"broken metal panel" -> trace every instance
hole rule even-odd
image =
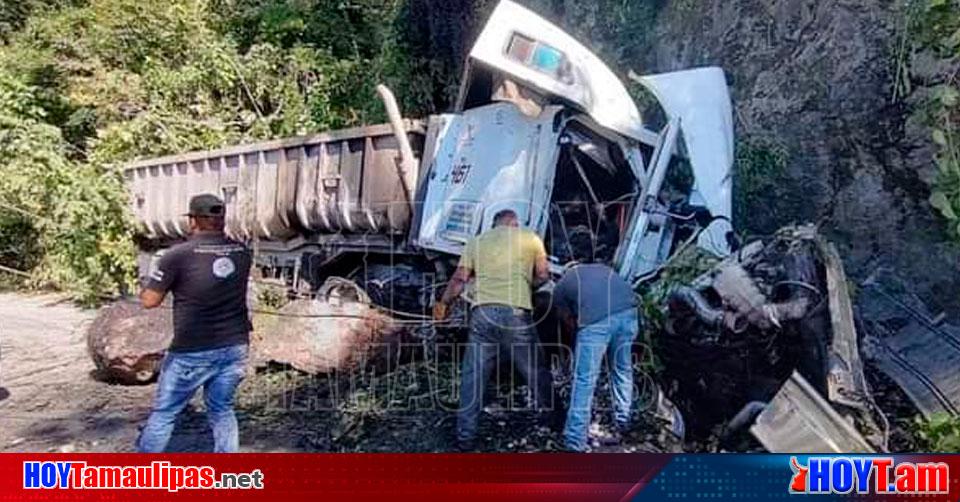
[[[767,407],[758,417],[750,431],[768,451],[775,453],[875,453],[874,449],[854,427],[850,422],[841,415],[798,373],[794,372]]]
[[[665,238],[670,222],[662,217],[658,197],[665,180],[672,156],[676,150],[680,124],[678,120],[672,119],[661,132],[657,145],[650,162],[651,169],[646,181],[643,194],[639,201],[640,207],[627,232],[627,237],[616,258],[615,265],[620,276],[635,284],[654,272],[667,258],[660,255],[661,245]]]
[[[869,398],[869,390],[864,373],[847,281],[840,257],[834,245],[820,240],[818,245],[825,269],[832,333],[832,340],[829,351],[827,375],[827,386],[828,398],[831,402],[866,410]]]
[[[804,385],[817,394],[815,404],[820,404],[856,424],[862,433],[857,436],[869,444],[884,445],[885,438],[873,415],[876,410],[864,375],[849,293],[842,265],[834,247],[820,238],[813,226],[782,228],[773,240],[749,244],[739,253],[726,259],[692,282],[692,286],[675,289],[669,297],[666,330],[662,353],[667,377],[677,381],[678,401],[686,413],[703,423],[691,423],[700,430],[708,430],[717,423],[729,421],[749,401],[769,401],[782,391],[783,384],[793,372],[802,377]],[[699,358],[709,364],[689,364]],[[778,412],[767,412],[768,421]],[[800,420],[785,416],[777,420]],[[784,399],[797,399],[788,394]]]
[[[935,335],[925,329],[906,329],[879,344],[880,350],[875,351],[877,367],[897,383],[916,406],[927,417],[940,413],[958,414],[957,386],[950,384],[957,381],[956,372],[960,359],[955,349],[946,345]]]
[[[686,428],[682,414],[675,404],[670,400],[658,385],[656,391],[657,397],[654,411],[654,415],[661,424],[660,441],[663,444],[682,444],[686,435]]]
[[[622,82],[597,56],[561,29],[529,10],[509,0],[503,0],[498,5],[487,22],[470,53],[470,58],[505,74],[541,92],[560,97],[580,107],[602,126],[639,141],[651,136],[643,127],[639,110]],[[464,79],[463,86],[469,85],[469,79]]]
[[[957,377],[957,369],[960,365],[960,328],[949,324],[939,324],[934,322],[924,306],[909,295],[892,293],[879,283],[868,280],[862,293],[860,302],[865,314],[872,321],[867,323],[866,354],[876,366],[902,388],[921,413],[928,417],[941,413],[960,415],[960,381]]]
[[[690,200],[691,205],[706,207],[713,216],[727,218],[716,222],[701,235],[697,245],[704,249],[724,257],[730,250],[725,235],[733,229],[729,220],[732,216],[732,173],[734,158],[734,136],[732,106],[728,88],[723,70],[715,66],[691,70],[646,76],[631,75],[632,79],[645,86],[658,100],[668,117],[679,118],[686,150],[695,178]]]

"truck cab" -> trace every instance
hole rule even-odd
[[[659,128],[644,119],[623,82],[592,52],[554,25],[514,2],[501,0],[468,56],[455,112],[430,117],[423,153],[418,208],[410,237],[415,247],[457,255],[468,239],[491,227],[494,213],[510,207],[520,216],[521,223],[543,237],[553,261],[558,267],[571,260],[570,234],[588,231],[597,237],[596,258],[613,265],[623,277],[636,284],[652,276],[668,258],[678,239],[695,239],[700,246],[721,256],[731,252],[731,172],[733,161],[733,136],[730,98],[722,69],[708,68],[640,77],[631,75],[634,84],[655,97],[665,115]]]

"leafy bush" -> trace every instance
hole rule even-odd
[[[134,260],[124,213],[126,205],[119,179],[108,172],[101,172],[89,164],[75,164],[66,157],[67,148],[58,128],[42,122],[43,110],[36,106],[32,89],[10,79],[0,79],[0,202],[8,215],[1,221],[4,225],[0,235],[20,231],[20,239],[10,239],[17,244],[8,259],[16,266],[25,267],[37,265],[37,279],[76,290],[81,299],[90,301],[105,293],[116,292],[127,284],[128,272]]]
[[[927,104],[919,110],[922,117],[931,127],[931,136],[938,149],[936,178],[933,184],[930,202],[949,222],[951,233],[960,238],[960,74],[954,70],[952,75],[948,75],[933,89]],[[908,61],[912,55],[920,51],[927,51],[934,57],[952,63],[945,66],[960,67],[960,0],[924,0],[919,2],[908,2],[905,8],[906,26],[898,50],[898,64],[895,88],[895,97],[910,94],[912,87]]]
[[[414,74],[421,62],[409,56],[399,31],[402,0],[355,0],[342,2],[277,0],[34,0],[30,6],[0,11],[0,36],[9,42],[0,46],[0,264],[33,272],[33,284],[52,284],[74,292],[80,300],[93,301],[131,287],[136,255],[120,167],[133,159],[248,141],[308,133],[384,120],[382,107],[373,90],[381,80],[393,86],[406,110],[430,109],[428,87],[402,85],[430,78]]]
[[[934,126],[931,137],[940,150],[936,160],[938,169],[930,200],[931,205],[938,210],[951,223],[951,231],[960,237],[960,83],[953,85],[942,85],[938,89],[933,116]]]
[[[695,279],[717,265],[718,260],[716,256],[694,245],[689,245],[677,252],[660,273],[658,280],[647,283],[639,292],[639,312],[642,317],[644,344],[654,350],[645,352],[644,370],[653,373],[661,371],[662,366],[655,354],[662,353],[658,345],[661,339],[666,333],[666,307],[668,298],[677,286],[688,285]]]
[[[928,452],[936,452],[955,453],[960,452],[960,418],[944,414],[938,414],[927,420],[918,416],[915,420],[916,433],[921,442],[921,448]]]
[[[797,195],[784,188],[791,186],[786,179],[787,154],[784,147],[769,140],[745,138],[737,143],[734,171],[734,188],[733,201],[735,225],[742,230],[755,234],[770,234],[788,220]]]

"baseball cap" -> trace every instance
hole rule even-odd
[[[200,194],[191,198],[189,204],[189,212],[185,215],[190,216],[213,217],[220,217],[224,216],[224,203],[220,198],[212,194]]]

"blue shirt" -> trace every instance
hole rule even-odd
[[[553,305],[568,311],[577,317],[579,326],[581,327],[601,321],[611,315],[637,306],[635,294],[631,287],[611,267],[601,264],[581,264],[568,269],[554,288],[553,295]]]

